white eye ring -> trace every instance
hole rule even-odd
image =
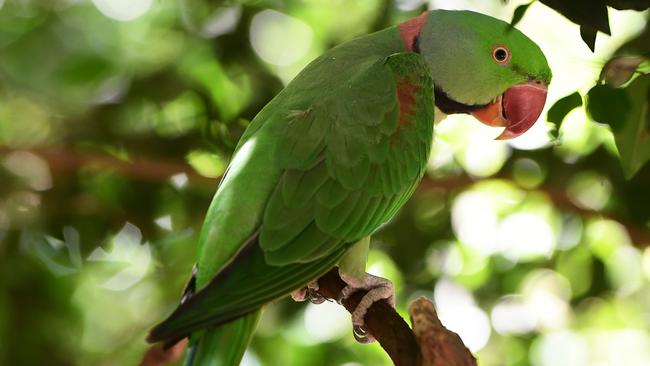
[[[510,61],[511,57],[511,54],[509,50],[506,46],[501,45],[497,45],[493,47],[492,52],[492,56],[495,62],[499,64],[506,64]]]

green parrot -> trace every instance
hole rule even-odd
[[[303,301],[317,288],[316,280],[335,266],[347,285],[340,297],[344,298],[360,288],[369,292],[351,316],[358,341],[372,341],[372,335],[364,333],[363,316],[374,301],[386,300],[394,305],[393,288],[389,281],[364,273],[370,236],[383,224],[390,220],[411,196],[425,173],[433,138],[434,114],[469,113],[486,125],[506,127],[499,138],[506,139],[521,135],[535,123],[542,111],[552,73],[539,46],[508,23],[471,11],[434,10],[392,27],[343,43],[315,59],[261,110],[244,133],[211,204],[200,234],[197,263],[178,307],[168,318],[152,329],[147,340],[171,345],[189,335],[191,341],[185,365],[238,365],[251,338],[264,305],[288,295]]]

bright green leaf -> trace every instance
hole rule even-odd
[[[189,153],[186,158],[189,164],[201,175],[207,177],[216,178],[222,175],[225,169],[225,162],[218,155],[204,151],[196,150]]]
[[[595,30],[589,27],[584,26],[580,26],[580,35],[582,39],[585,43],[590,49],[593,53],[595,50],[595,43],[597,36],[597,30]]]
[[[582,105],[582,98],[577,91],[569,95],[558,100],[549,110],[547,116],[548,121],[556,124],[558,129],[563,121],[567,114],[576,108]]]
[[[591,89],[588,95],[588,110],[592,118],[596,121],[609,124],[612,128],[619,152],[624,174],[629,180],[650,158],[650,140],[648,127],[650,118],[648,114],[648,107],[650,103],[650,75],[644,75],[637,78],[625,88],[617,89],[603,85],[599,85]]]
[[[510,23],[513,27],[514,26],[519,23],[519,22],[523,17],[530,6],[535,1],[531,1],[530,3],[518,6],[514,11],[512,19]]]

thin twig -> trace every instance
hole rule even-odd
[[[63,149],[24,149],[45,159],[55,175],[64,175],[68,173],[76,173],[81,167],[94,166],[100,169],[111,169],[125,176],[136,180],[156,182],[162,182],[167,180],[175,174],[184,173],[192,183],[215,186],[219,179],[200,176],[189,164],[155,159],[140,158],[131,160],[123,160],[107,154],[86,152],[82,153]],[[569,198],[564,191],[550,185],[543,185],[535,189],[544,192],[556,207],[575,213],[584,217],[596,217],[614,220],[623,225],[627,230],[634,245],[643,248],[650,245],[650,229],[629,222],[623,217],[610,213],[594,211],[577,206]],[[417,194],[433,189],[442,189],[447,191],[463,189],[473,185],[476,181],[467,176],[449,177],[435,179],[425,176],[418,188]],[[0,145],[0,157],[17,150]],[[508,176],[502,175],[490,178],[510,180]]]

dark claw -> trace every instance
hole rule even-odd
[[[363,344],[370,343],[372,342],[374,338],[369,334],[367,329],[363,326],[359,325],[353,325],[353,334],[356,341]]]
[[[308,293],[308,298],[311,303],[317,305],[323,303],[327,299],[321,295],[315,290],[309,288],[307,289]]]

